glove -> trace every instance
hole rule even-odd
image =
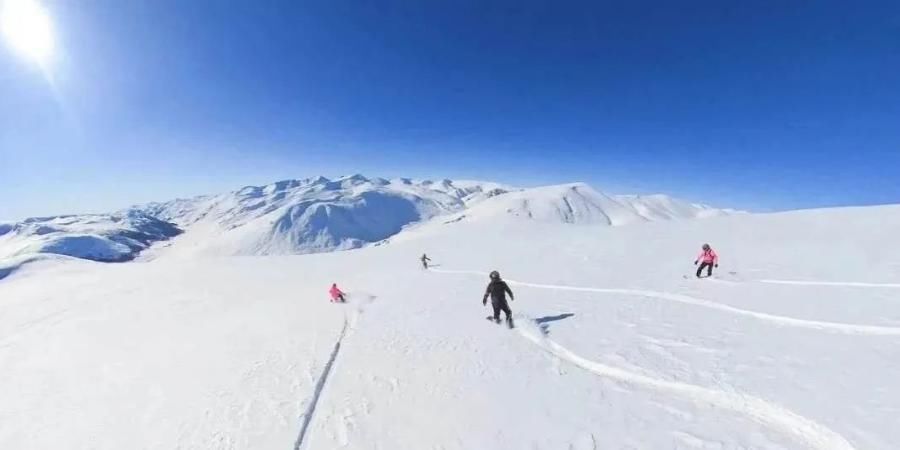
[[[720,266],[717,264],[714,265],[716,269],[717,268]]]
[[[698,263],[699,262],[695,260],[694,265],[697,265]]]
[[[485,299],[487,298],[483,299],[483,305],[486,305],[487,299]]]

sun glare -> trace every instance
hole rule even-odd
[[[35,0],[0,0],[0,28],[7,44],[18,53],[42,66],[46,66],[53,56],[54,44],[52,25],[50,18],[43,7]]]

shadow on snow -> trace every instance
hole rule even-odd
[[[543,335],[549,335],[549,323],[566,319],[571,317],[575,315],[574,313],[563,313],[558,315],[550,316],[546,316],[538,318],[534,320],[536,324],[538,324]]]

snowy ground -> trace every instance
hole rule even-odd
[[[0,448],[19,449],[549,449],[895,449],[900,435],[900,293],[900,207],[881,207],[643,224],[614,228],[554,225],[512,220],[434,223],[412,229],[383,246],[333,254],[205,259],[160,258],[147,262],[109,265],[73,260],[36,261],[0,282]],[[480,298],[490,269],[498,269],[512,284],[518,328],[512,331],[487,322]],[[719,277],[707,280],[690,279],[693,259],[702,241],[709,241],[723,257]],[[329,305],[325,292],[334,280],[352,295],[349,305]],[[439,267],[421,271],[416,257],[426,251]]]

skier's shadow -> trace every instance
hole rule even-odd
[[[538,318],[534,320],[539,327],[543,335],[549,335],[549,323],[566,319],[575,315],[574,313],[563,313],[558,315],[550,316],[546,316]]]

